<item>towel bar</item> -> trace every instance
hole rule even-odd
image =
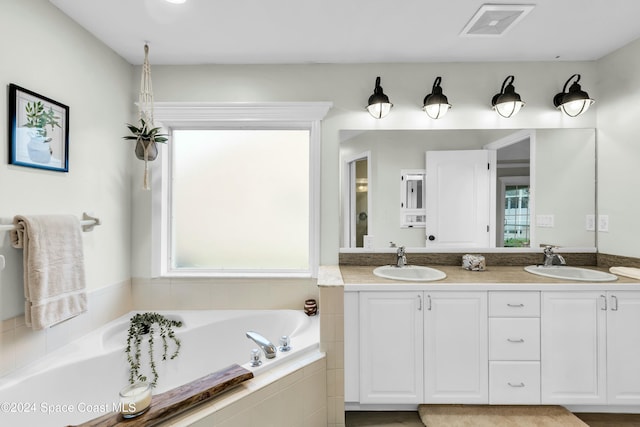
[[[83,231],[87,232],[92,231],[94,227],[101,224],[100,219],[89,215],[87,213],[83,213],[82,219],[80,220],[80,224],[83,230]],[[5,231],[9,231],[15,229],[15,225],[11,224],[0,225],[0,232]]]

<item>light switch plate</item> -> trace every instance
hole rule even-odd
[[[587,214],[586,217],[585,227],[587,231],[595,231],[596,227],[595,219],[595,215],[593,214]]]

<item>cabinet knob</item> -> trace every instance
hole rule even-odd
[[[508,338],[507,341],[513,343],[524,343],[524,339],[520,338],[516,339],[512,338]]]
[[[507,383],[510,387],[519,388],[525,387],[525,384],[523,382],[517,383],[513,383],[509,382]]]
[[[507,306],[513,308],[523,308],[524,306],[525,305],[521,303],[515,304],[511,303],[507,303]]]

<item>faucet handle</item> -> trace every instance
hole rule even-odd
[[[251,350],[250,358],[251,366],[254,367],[260,366],[262,363],[261,359],[260,350],[255,348]]]
[[[282,352],[287,352],[291,350],[292,349],[290,345],[290,340],[289,336],[285,335],[283,335],[280,339],[280,345],[277,349]]]

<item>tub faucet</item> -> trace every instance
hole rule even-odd
[[[264,354],[267,359],[272,359],[276,357],[276,346],[263,336],[256,332],[252,331],[246,332],[246,337],[254,341],[262,350]]]
[[[397,249],[397,258],[396,267],[402,267],[406,265],[407,261],[406,257],[405,246],[402,246]]]
[[[543,251],[544,255],[544,259],[543,264],[544,266],[561,265],[566,265],[566,261],[561,255],[554,253],[554,248],[551,246],[545,246]]]

